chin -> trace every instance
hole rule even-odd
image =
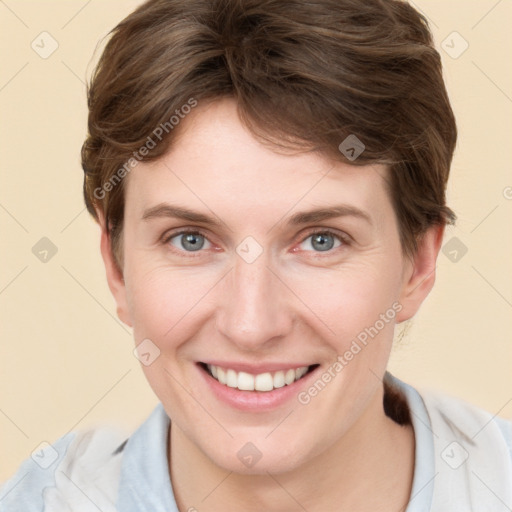
[[[251,442],[250,436],[243,436],[247,441],[239,442],[241,441],[232,440],[229,445],[221,448],[221,452],[205,452],[205,455],[216,465],[227,471],[233,472],[238,474],[255,475],[279,474],[293,471],[303,463],[307,455],[299,450],[298,441],[293,444],[288,443],[284,449],[284,440],[276,438],[275,442],[269,442],[269,440],[264,438],[259,439],[255,437]]]

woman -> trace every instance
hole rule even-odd
[[[114,28],[88,89],[89,133],[82,150],[85,202],[102,229],[101,251],[120,320],[133,328],[137,354],[148,381],[161,403],[127,441],[107,429],[67,434],[52,445],[58,459],[47,469],[28,459],[2,490],[1,510],[247,511],[506,511],[512,507],[512,425],[458,399],[419,392],[386,372],[395,326],[413,317],[434,285],[436,261],[445,226],[456,219],[444,198],[456,137],[456,126],[443,81],[441,63],[425,19],[407,4],[399,1],[325,0],[306,2],[295,0],[149,0]]]

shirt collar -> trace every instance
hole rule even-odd
[[[169,474],[168,458],[168,436],[170,420],[162,404],[159,403],[146,420],[127,441],[124,451],[120,477],[117,507],[120,512],[153,512],[163,510],[170,512],[179,512],[175,499]],[[413,482],[410,501],[405,512],[428,512],[431,507],[434,485],[435,469],[433,436],[430,420],[424,403],[419,393],[412,387],[386,372],[385,378],[390,383],[402,391],[408,404],[415,436],[415,462]]]
[[[423,400],[417,390],[392,375],[388,372],[386,372],[384,379],[393,386],[399,389],[405,397],[409,410],[415,438],[415,455],[414,474],[413,481],[409,503],[405,512],[430,512],[434,490],[435,470],[435,459],[433,433],[429,416]]]
[[[117,507],[120,512],[154,512],[164,510],[170,512],[179,512],[175,501],[169,474],[167,454],[168,450],[168,432],[170,420],[162,404],[160,402],[146,420],[134,433],[127,442],[124,451],[119,486]]]

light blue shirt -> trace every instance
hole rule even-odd
[[[122,512],[179,512],[175,501],[168,468],[168,430],[170,421],[162,405],[158,404],[145,421],[125,442],[120,444],[107,455],[119,461],[120,471],[116,473],[117,483],[115,510]],[[415,436],[415,458],[414,475],[411,496],[406,512],[430,512],[436,487],[436,479],[440,470],[436,466],[436,455],[431,420],[421,395],[415,389],[387,373],[386,377],[403,392],[409,408]],[[43,490],[56,485],[56,476],[59,466],[76,434],[72,432],[60,438],[52,445],[59,456],[49,468],[43,469],[30,458],[24,461],[14,476],[4,484],[0,490],[0,512],[40,512],[44,510]],[[491,421],[496,422],[510,452],[509,457],[512,462],[512,427],[510,423],[493,416]],[[60,512],[65,510],[80,512],[85,509],[74,509],[72,502],[69,507],[57,510],[45,509],[51,512]],[[512,509],[506,507],[511,505],[502,499],[505,508],[489,508],[490,512]],[[97,506],[91,505],[90,510],[98,510]],[[200,503],[194,505],[200,510]]]

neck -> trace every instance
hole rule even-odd
[[[385,414],[383,404],[383,390],[381,387],[365,412],[345,435],[327,450],[291,471],[274,475],[268,473],[257,475],[236,474],[216,465],[198,449],[176,425],[171,425],[169,446],[171,454],[169,468],[175,497],[180,512],[197,509],[206,512],[222,510],[233,510],[281,512],[302,508],[311,512],[330,510],[348,511],[405,510],[411,491],[414,467],[414,435],[411,425],[400,425]]]

